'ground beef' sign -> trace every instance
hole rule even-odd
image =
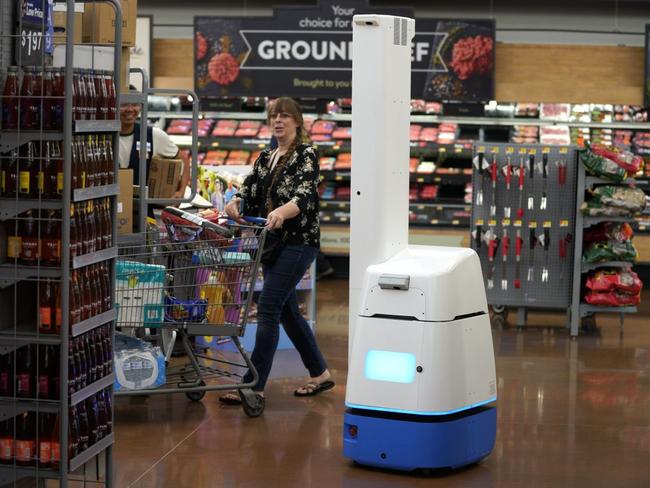
[[[263,96],[281,96],[329,98],[350,97],[351,91],[352,16],[366,12],[414,17],[411,8],[369,8],[365,0],[349,0],[342,2],[322,0],[318,7],[282,7],[275,10],[273,17],[224,18],[195,16],[195,89],[200,97]],[[430,100],[483,101],[492,99],[494,94],[494,22],[489,20],[416,19],[416,31],[412,51],[412,97]]]

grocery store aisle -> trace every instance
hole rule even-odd
[[[302,377],[270,381],[266,412],[258,419],[248,419],[239,408],[219,406],[216,394],[207,394],[202,403],[191,403],[182,395],[116,400],[116,486],[121,488],[240,487],[443,487],[510,487],[607,486],[650,487],[650,472],[647,468],[650,451],[650,333],[647,304],[644,317],[628,318],[624,337],[620,340],[616,319],[599,319],[600,333],[570,341],[561,326],[563,315],[530,315],[531,323],[539,325],[522,332],[508,328],[494,331],[499,389],[499,426],[496,449],[482,464],[454,473],[441,473],[431,478],[355,467],[341,456],[341,437],[347,354],[347,281],[319,281],[317,329],[319,339],[338,384],[334,391],[308,400],[292,396]],[[280,361],[296,361],[295,355],[281,354]]]

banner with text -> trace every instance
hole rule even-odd
[[[414,17],[410,8],[370,8],[365,0],[332,1],[322,0],[318,7],[278,7],[272,17],[226,18],[195,16],[195,90],[200,97],[263,96],[282,96],[328,98],[342,98],[351,96],[352,16],[363,13],[378,13]],[[494,43],[495,23],[490,20],[464,20],[416,19],[416,31],[412,51],[412,97],[430,100],[482,101],[494,99]]]

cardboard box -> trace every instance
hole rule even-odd
[[[121,61],[120,82],[121,88],[119,89],[123,92],[129,91],[130,67],[130,47],[122,47]]]
[[[181,177],[181,173],[183,161],[179,159],[169,159],[153,157],[151,161],[148,182],[149,198],[171,198],[178,188]]]
[[[54,11],[53,14],[54,36],[54,44],[57,45],[66,43],[67,39],[67,34],[66,29],[67,25],[67,12]],[[75,12],[74,17],[74,44],[82,44],[82,30],[83,26],[82,22],[83,14],[80,12]]]
[[[118,234],[133,234],[133,169],[121,169],[118,171],[119,185],[120,191],[117,200]]]
[[[102,4],[86,3],[83,18],[83,34],[82,39],[84,43],[107,44],[113,44],[115,41],[115,12],[111,5]],[[122,29],[122,42],[124,46],[131,46],[135,45],[135,39],[137,12],[137,0],[121,0],[123,20]]]

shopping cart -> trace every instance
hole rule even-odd
[[[264,410],[264,398],[251,390],[260,377],[238,339],[244,335],[248,313],[255,287],[266,230],[261,225],[243,225],[222,219],[214,222],[169,206],[162,214],[163,227],[151,226],[145,233],[122,236],[116,266],[116,305],[118,309],[117,326],[132,335],[158,341],[164,351],[166,363],[166,385],[156,389],[120,390],[117,395],[162,394],[184,392],[190,400],[200,401],[207,391],[238,390],[244,410],[249,417],[259,416]],[[196,336],[210,336],[232,341],[235,350],[227,353],[200,349],[192,344]],[[171,357],[176,343],[181,343],[187,360]],[[254,377],[250,382],[243,382],[243,373],[249,369]]]

